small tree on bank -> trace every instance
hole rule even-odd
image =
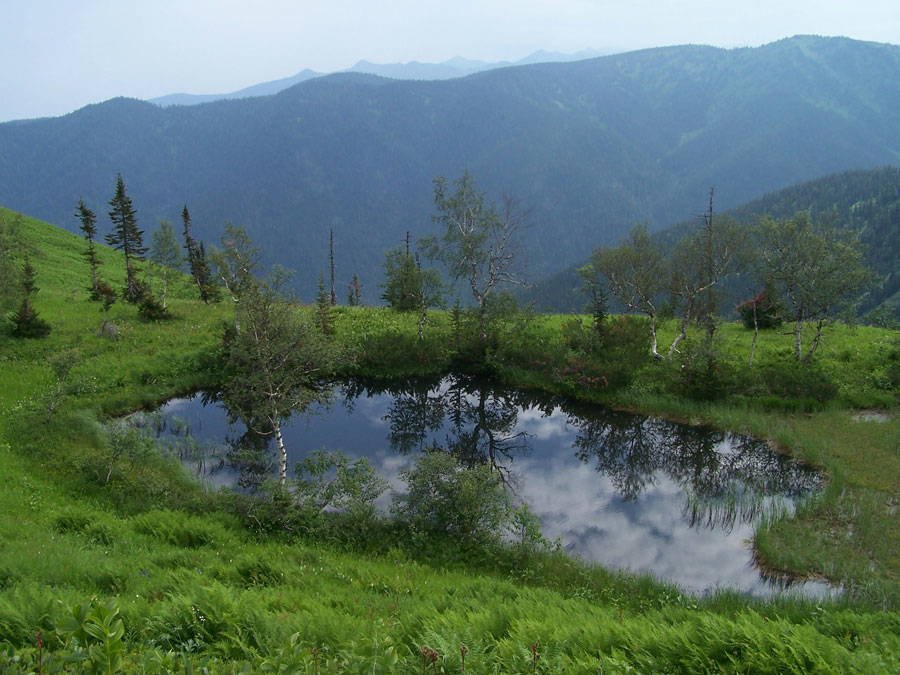
[[[430,259],[442,261],[455,282],[464,281],[469,285],[478,311],[480,336],[483,341],[487,337],[488,309],[490,296],[498,286],[509,284],[525,285],[517,269],[519,261],[517,248],[519,233],[525,223],[526,215],[512,197],[505,196],[500,210],[494,204],[486,205],[484,193],[478,191],[471,175],[467,171],[449,186],[444,176],[434,180],[434,200],[437,212],[432,218],[442,232],[439,236],[427,237],[420,242],[423,251]]]
[[[190,214],[185,204],[182,211],[183,231],[187,261],[190,273],[198,289],[202,301],[206,304],[218,300],[217,290],[212,281],[212,277],[206,257],[204,246],[202,242],[198,243],[191,235],[191,229],[192,223]]]
[[[256,282],[254,275],[259,267],[261,255],[258,247],[254,245],[244,227],[226,223],[225,230],[221,238],[222,249],[213,249],[209,257],[216,270],[217,277],[231,297],[235,307],[235,331],[239,334],[241,330],[241,322],[244,305],[240,301],[243,295],[254,289]]]
[[[856,238],[831,226],[814,228],[807,214],[801,213],[790,219],[777,220],[766,218],[761,222],[762,256],[764,263],[764,274],[779,286],[786,301],[788,315],[794,320],[794,355],[796,361],[809,362],[821,341],[824,331],[848,306],[853,297],[871,280],[871,273],[864,264],[862,250]],[[812,341],[804,354],[802,344],[802,330],[805,322],[812,322],[815,331]]]
[[[184,263],[174,232],[172,224],[168,221],[162,221],[158,230],[153,232],[150,259],[159,266],[159,274],[162,284],[161,308],[167,310],[167,293],[169,281],[175,274],[181,271]]]
[[[287,277],[279,270],[275,270],[270,280],[249,286],[239,299],[244,317],[244,329],[239,333],[230,335],[223,346],[226,372],[222,389],[224,402],[233,420],[242,419],[253,431],[275,436],[279,460],[279,479],[283,485],[287,474],[287,453],[281,432],[282,424],[295,413],[305,411],[311,404],[331,401],[332,389],[326,378],[332,369],[335,358],[332,348],[318,327],[298,313],[296,302],[283,292]]]
[[[618,301],[629,310],[648,316],[650,320],[651,352],[654,357],[662,359],[658,351],[657,325],[661,302],[660,297],[667,285],[669,269],[661,250],[653,241],[643,223],[632,228],[629,234],[618,247],[596,249],[590,258],[590,265],[605,277],[611,291]]]
[[[706,326],[708,336],[712,337],[716,326],[715,317],[719,303],[718,291],[722,281],[728,276],[745,268],[749,249],[747,228],[742,227],[730,218],[715,215],[713,209],[713,190],[710,189],[708,210],[702,217],[702,225],[699,230],[678,242],[673,255],[671,283],[671,297],[681,313],[680,331],[671,344],[668,351],[669,359],[674,355],[680,342],[686,338],[688,325],[698,323]]]
[[[51,331],[50,325],[38,316],[32,302],[32,296],[38,292],[36,284],[36,273],[28,258],[26,258],[23,269],[22,278],[22,302],[19,309],[9,317],[12,324],[12,336],[22,338],[37,338],[46,337]]]
[[[419,304],[419,292],[418,273],[415,258],[412,254],[400,247],[396,247],[386,253],[383,265],[384,271],[384,281],[381,285],[384,290],[381,297],[391,308],[403,312],[416,310]]]
[[[351,281],[348,285],[348,306],[361,306],[362,302],[361,298],[362,286],[357,274],[354,273]]]

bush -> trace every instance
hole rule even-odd
[[[759,378],[766,392],[781,398],[804,399],[817,401],[821,403],[832,399],[837,395],[838,387],[825,373],[813,364],[798,363],[793,361],[775,365],[771,365],[761,368],[759,372]]]
[[[157,321],[169,319],[171,315],[166,308],[147,291],[143,295],[139,302],[138,314],[140,318],[146,321]]]
[[[510,525],[513,513],[513,497],[496,473],[487,465],[478,465],[469,469],[463,466],[451,455],[439,449],[432,449],[417,458],[414,467],[400,472],[407,485],[407,494],[395,496],[391,511],[413,531],[435,535],[446,534],[463,543],[485,544],[499,541],[502,532]]]
[[[366,525],[372,524],[376,516],[374,501],[387,489],[388,484],[376,474],[366,457],[352,462],[340,452],[328,453],[321,449],[314,452],[295,466],[296,479],[283,484],[275,480],[266,481],[259,488],[255,496],[236,496],[234,500],[235,510],[253,530],[264,533],[312,533],[324,523],[324,511],[337,509],[355,529],[364,531]]]
[[[725,397],[732,391],[735,383],[734,370],[718,349],[714,341],[702,339],[700,340],[689,340],[683,343],[678,392],[687,397],[696,400],[712,400]]]
[[[744,301],[734,308],[740,315],[745,328],[753,330],[757,325],[759,329],[769,329],[778,327],[782,324],[785,311],[783,304],[779,300],[776,289],[771,282],[767,282],[762,292],[750,299]]]

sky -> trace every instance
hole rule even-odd
[[[757,46],[797,34],[836,35],[879,42],[900,43],[900,0],[453,0],[94,0],[0,0],[0,121],[62,115],[87,105],[119,96],[147,99],[174,93],[209,94],[232,92],[257,83],[288,77],[308,68],[325,73],[345,69],[364,59],[375,63],[438,62],[457,56],[488,61],[516,61],[538,50],[572,53],[585,49],[626,50],[690,43],[730,47]]]

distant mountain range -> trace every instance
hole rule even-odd
[[[490,62],[466,59],[458,56],[437,64],[413,61],[404,63],[379,64],[360,59],[351,69],[339,72],[353,72],[377,75],[385,78],[409,80],[439,80],[455,78],[497,68],[546,62],[564,62],[586,59],[614,53],[614,50],[590,49],[571,54],[539,50],[516,62]],[[325,75],[326,73],[306,69],[290,77],[257,84],[231,93],[202,95],[179,93],[153,98],[148,101],[161,106],[180,105],[193,105],[226,99],[237,99],[274,94],[306,80]]]
[[[80,197],[100,215],[102,231],[117,172],[121,172],[137,209],[140,226],[151,231],[163,218],[177,223],[185,202],[193,213],[195,234],[209,243],[217,240],[226,221],[244,224],[263,250],[266,262],[294,267],[301,297],[311,298],[319,272],[326,270],[329,230],[334,231],[338,279],[345,282],[358,272],[365,302],[377,302],[385,249],[401,244],[408,230],[414,239],[433,232],[433,177],[455,178],[468,168],[491,200],[509,192],[531,211],[521,248],[533,280],[581,262],[595,246],[616,242],[635,222],[646,221],[655,230],[702,213],[709,186],[715,185],[717,209],[728,209],[783,187],[836,172],[900,164],[900,47],[845,39],[801,36],[759,47],[730,50],[699,46],[659,48],[566,63],[544,63],[495,69],[442,81],[393,80],[361,73],[342,73],[305,80],[273,95],[163,108],[143,101],[115,99],[57,118],[0,124],[0,204],[76,231],[73,210]]]

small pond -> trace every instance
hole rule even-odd
[[[795,501],[820,489],[822,480],[814,471],[772,451],[766,443],[747,437],[610,410],[536,393],[498,387],[483,380],[454,376],[436,380],[389,382],[351,381],[338,388],[334,404],[297,417],[283,430],[291,466],[313,449],[341,450],[352,459],[363,456],[398,490],[404,489],[398,471],[412,464],[415,454],[436,445],[449,450],[466,463],[487,462],[497,469],[511,488],[539,515],[545,536],[560,539],[567,552],[610,567],[649,573],[696,593],[726,586],[764,597],[787,587],[784,582],[765,578],[754,565],[749,541],[760,516],[777,511],[792,511]],[[265,460],[246,461],[246,448],[268,448],[269,438],[248,433],[242,425],[228,425],[226,410],[206,396],[170,400],[162,409],[171,429],[188,428],[193,439],[220,449],[201,461],[188,459],[212,484],[246,488],[264,476],[274,475],[274,448],[262,454]],[[791,586],[798,592],[819,596],[832,592],[824,583],[808,582]]]

